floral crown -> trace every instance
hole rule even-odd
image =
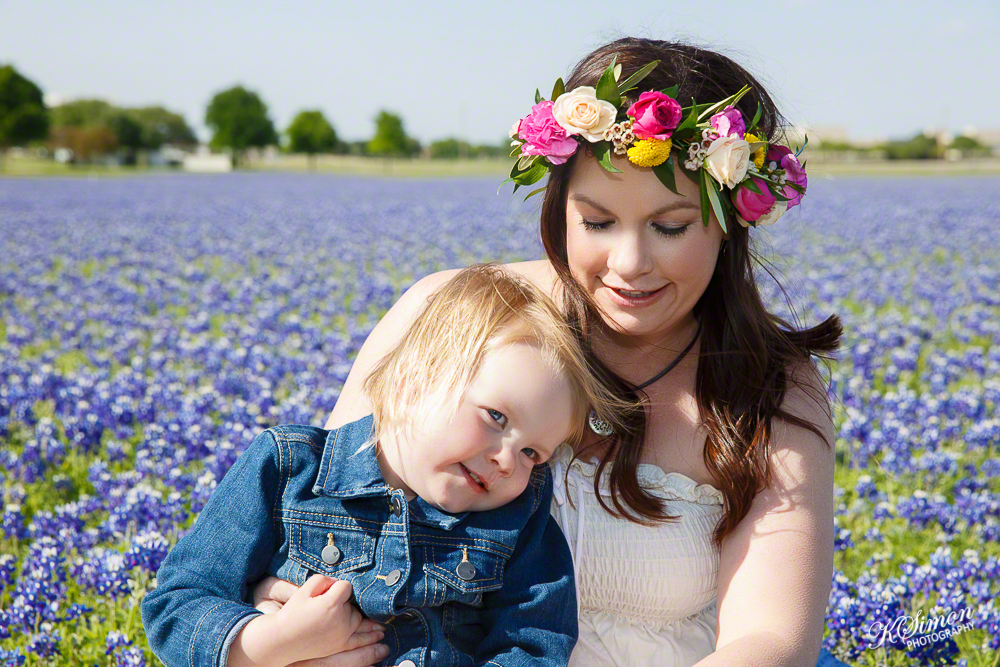
[[[581,86],[567,92],[561,77],[555,82],[550,101],[544,100],[537,90],[531,113],[516,123],[510,132],[513,157],[520,156],[504,183],[515,182],[514,190],[536,183],[546,175],[551,166],[565,163],[585,141],[608,172],[622,173],[611,164],[611,153],[626,155],[632,164],[650,168],[663,184],[676,194],[674,149],[687,156],[683,163],[676,159],[678,169],[699,186],[703,224],[707,226],[711,209],[725,232],[727,215],[732,214],[743,227],[772,224],[787,210],[797,205],[806,191],[807,177],[798,157],[806,143],[796,152],[754,134],[762,113],[760,103],[750,125],[734,105],[750,90],[749,85],[718,103],[681,106],[675,98],[679,86],[657,91],[642,92],[635,103],[624,109],[621,97],[631,90],[660,63],[653,61],[619,83],[622,67],[614,57],[595,87]],[[544,190],[545,186],[530,192],[524,200]]]

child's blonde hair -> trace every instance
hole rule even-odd
[[[496,264],[477,264],[464,269],[432,294],[426,307],[409,328],[398,345],[379,362],[365,379],[364,388],[373,410],[374,439],[400,433],[406,422],[434,407],[457,407],[466,389],[477,373],[486,354],[507,345],[522,342],[536,345],[557,372],[565,374],[572,392],[574,430],[569,441],[574,445],[581,442],[590,408],[601,418],[614,426],[621,423],[620,413],[635,407],[614,397],[591,372],[576,336],[551,300],[530,283]]]

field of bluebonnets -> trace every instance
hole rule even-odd
[[[155,665],[145,644],[137,605],[169,547],[185,532],[223,474],[261,428],[282,422],[323,424],[365,335],[404,288],[426,273],[475,261],[538,258],[537,210],[497,191],[495,180],[404,181],[267,174],[241,174],[216,177],[170,175],[112,180],[0,180],[0,466],[3,502],[0,541],[0,665]],[[806,324],[837,311],[846,323],[846,344],[832,372],[838,439],[836,571],[828,610],[826,646],[845,662],[863,665],[997,664],[1000,659],[1000,611],[993,603],[1000,584],[1000,266],[998,180],[985,178],[814,180],[802,207],[773,227],[759,230]],[[896,619],[945,618],[950,611],[964,614],[953,637],[925,625],[913,636]],[[778,313],[786,311],[769,282],[765,287]]]

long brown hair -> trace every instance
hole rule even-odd
[[[701,420],[708,430],[703,460],[722,490],[726,507],[713,536],[718,545],[746,516],[757,493],[771,484],[769,458],[773,417],[812,431],[832,447],[818,427],[780,408],[790,382],[800,383],[788,371],[815,356],[830,361],[838,347],[843,328],[835,314],[813,328],[799,330],[766,309],[754,278],[753,263],[768,268],[751,247],[749,229],[732,223],[709,285],[692,312],[701,323],[701,350],[696,377],[696,396]],[[771,141],[781,141],[785,122],[769,95],[753,76],[726,56],[687,44],[627,37],[598,48],[580,61],[565,83],[566,90],[595,85],[614,55],[622,66],[622,79],[655,59],[661,62],[622,103],[633,103],[641,92],[679,86],[677,97],[683,104],[712,102],[723,99],[749,83],[751,90],[737,105],[746,118],[753,118],[759,102],[762,112],[757,133]],[[637,399],[636,387],[616,374],[595,355],[591,342],[594,324],[601,321],[600,309],[587,292],[571,275],[566,252],[566,210],[569,178],[574,161],[587,158],[587,151],[579,151],[566,163],[551,168],[542,206],[541,235],[545,250],[562,283],[565,315],[579,336],[592,368],[622,399]],[[595,492],[608,465],[612,507],[596,492],[600,504],[613,515],[646,525],[676,519],[665,512],[664,502],[641,487],[636,476],[646,428],[645,411],[639,411],[613,437],[601,457],[594,480]]]

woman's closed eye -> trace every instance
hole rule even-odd
[[[490,417],[502,428],[506,426],[507,422],[507,417],[502,413],[497,410],[488,408],[486,410]]]
[[[652,223],[653,229],[658,233],[664,236],[671,237],[676,237],[684,234],[691,223],[680,225],[664,225]],[[612,225],[614,221],[598,221],[582,219],[581,224],[587,231],[601,231],[606,230]]]

